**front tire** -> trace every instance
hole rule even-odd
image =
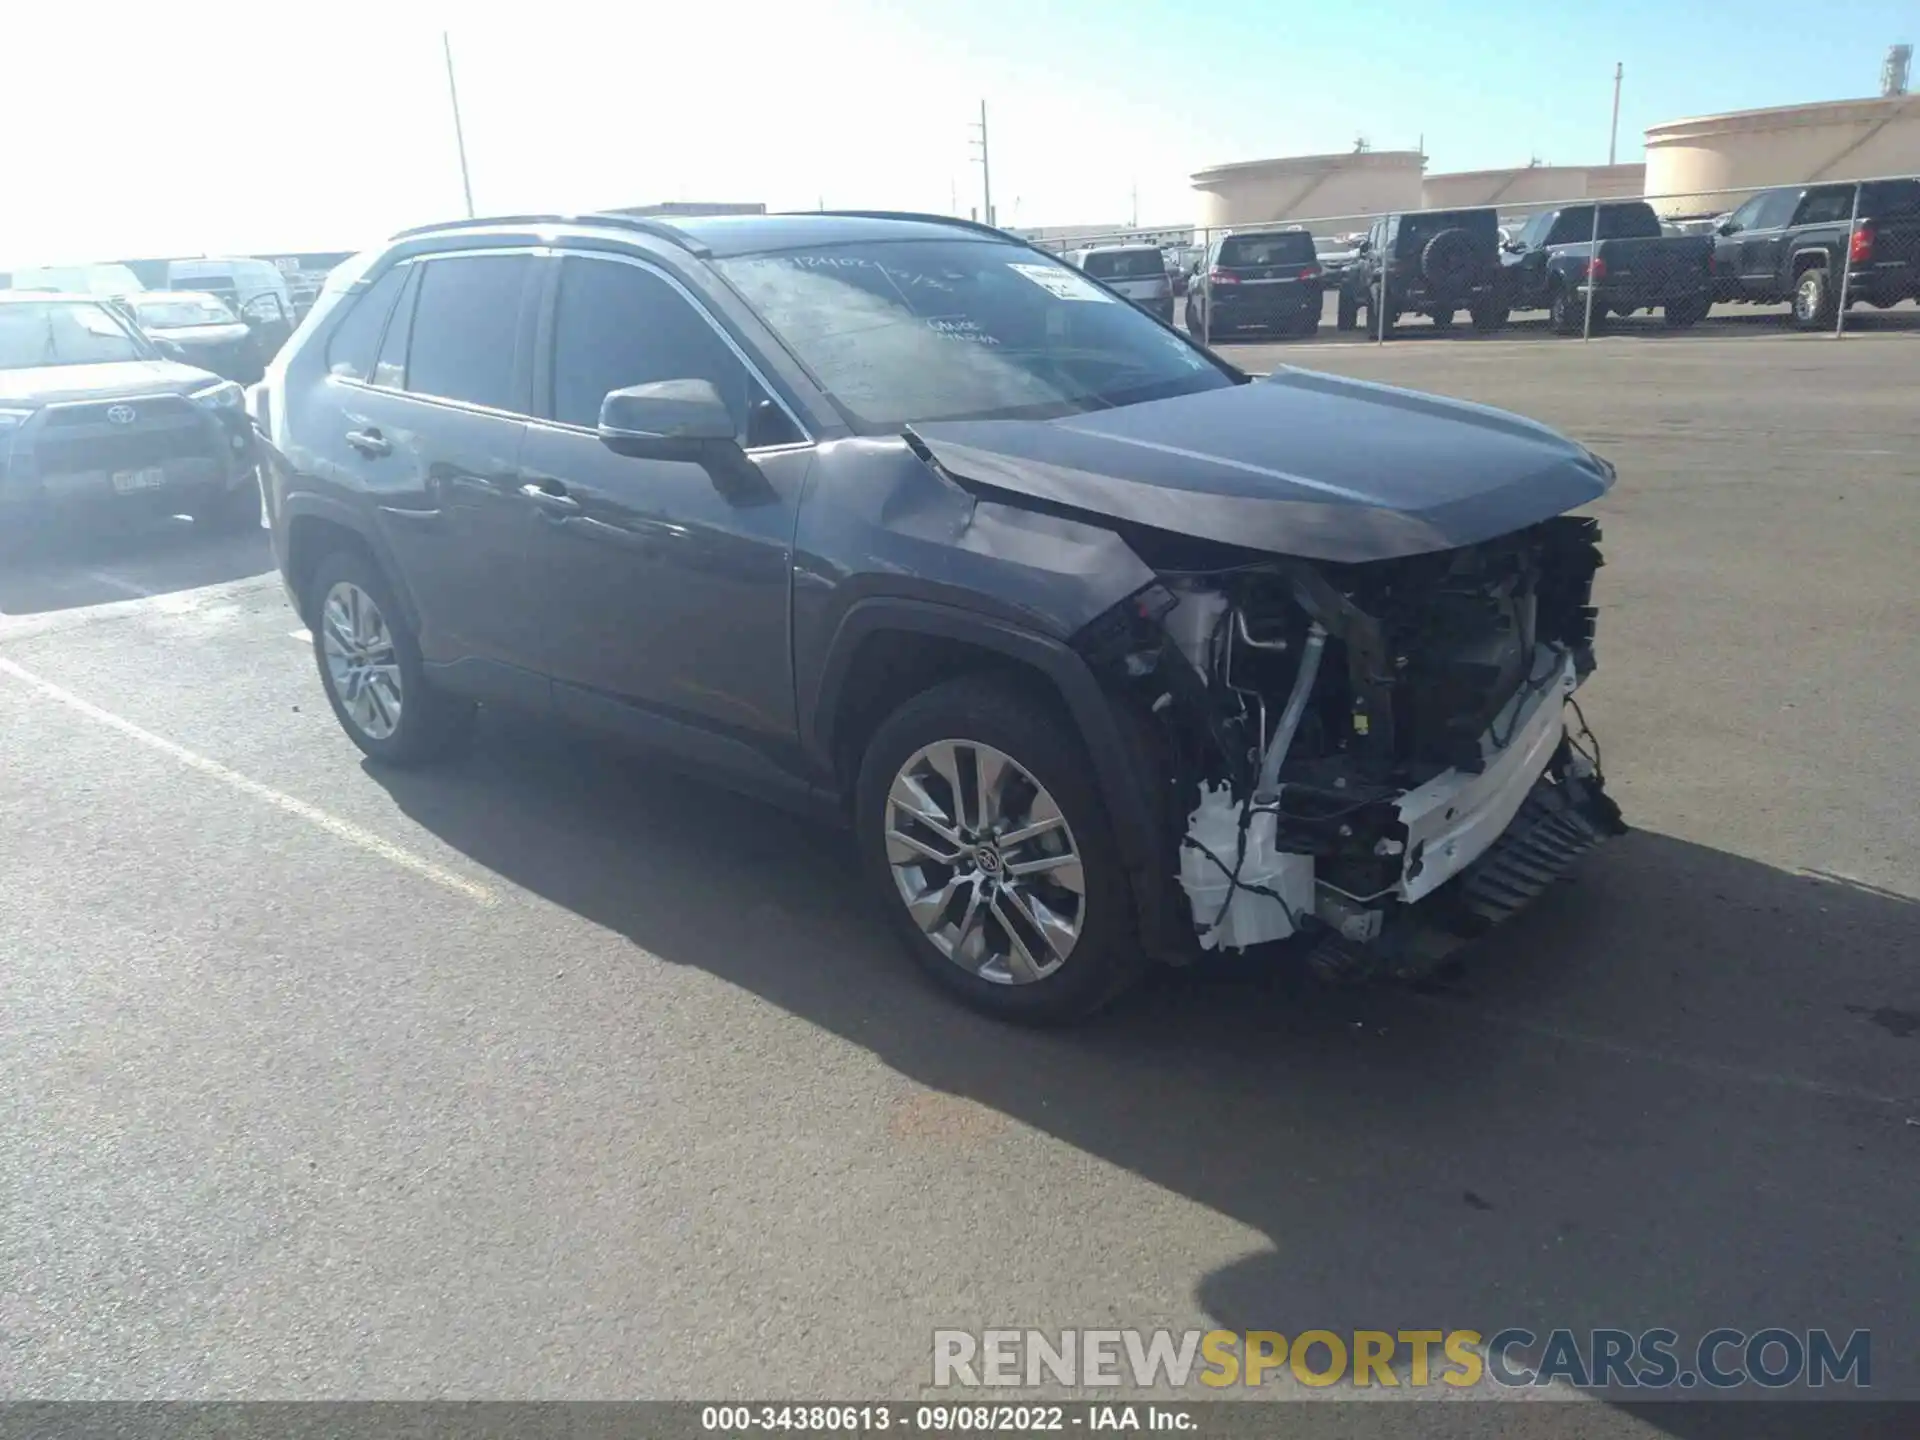
[[[1478,333],[1485,334],[1496,332],[1505,327],[1509,319],[1509,308],[1504,304],[1496,302],[1484,302],[1473,307],[1470,312],[1473,329]]]
[[[1359,304],[1355,298],[1343,290],[1337,297],[1336,308],[1336,328],[1341,331],[1351,331],[1355,329],[1358,321]]]
[[[970,675],[942,684],[906,702],[880,725],[865,749],[854,797],[861,868],[900,939],[936,984],[996,1019],[1039,1024],[1075,1020],[1099,1008],[1137,978],[1144,965],[1132,927],[1129,888],[1083,744],[1061,717],[1005,680]]]
[[[399,768],[425,765],[462,747],[471,735],[476,708],[473,702],[439,691],[427,681],[417,641],[388,581],[368,555],[344,549],[324,558],[313,573],[306,605],[322,686],[339,723],[353,742],[372,760]]]
[[[1428,313],[1429,318],[1434,328],[1439,331],[1449,331],[1453,328],[1455,317],[1455,309],[1450,306],[1432,308]]]
[[[196,524],[218,534],[239,534],[261,528],[262,513],[260,484],[257,475],[235,489],[222,491],[194,511],[192,517]]]
[[[1686,329],[1698,324],[1708,313],[1709,301],[1697,297],[1669,303],[1663,307],[1662,320],[1667,329]]]
[[[1572,286],[1567,285],[1556,288],[1550,300],[1549,315],[1551,327],[1556,334],[1567,336],[1581,333],[1585,323],[1584,305]]]

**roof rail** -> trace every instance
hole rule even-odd
[[[591,225],[630,230],[669,241],[696,255],[705,257],[710,251],[686,233],[669,224],[651,218],[599,212],[574,214],[547,213],[473,217],[411,227],[394,233],[389,240],[398,240],[437,232],[522,225],[545,224]]]
[[[925,222],[966,229],[990,235],[1009,242],[1023,244],[1027,243],[1019,237],[994,226],[976,220],[925,212],[874,210],[837,210],[783,212],[798,216],[818,214],[848,218],[863,218]]]

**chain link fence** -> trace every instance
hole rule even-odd
[[[1740,314],[1844,338],[1853,314],[1904,308],[1884,324],[1920,331],[1920,198],[1920,177],[1884,176],[1628,198],[1582,196],[1468,208],[1317,216],[1229,228],[1157,227],[1037,238],[1032,242],[1062,254],[1121,245],[1152,245],[1162,252],[1180,323],[1206,344],[1242,338],[1318,338],[1329,317],[1338,338],[1383,344],[1397,336],[1524,334],[1590,339],[1607,332],[1686,331]],[[1230,243],[1278,232],[1300,235],[1292,247]]]

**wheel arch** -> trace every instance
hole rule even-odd
[[[1066,644],[996,618],[933,602],[873,596],[850,607],[834,633],[812,714],[802,717],[803,742],[816,762],[841,777],[844,794],[868,735],[899,703],[939,682],[971,670],[1012,675],[1035,685],[1046,702],[1057,706],[1085,746],[1128,878],[1144,950],[1160,959],[1186,960],[1192,933],[1178,923],[1160,852],[1164,847],[1155,826],[1145,773],[1123,729],[1124,719],[1085,661]]]
[[[282,572],[296,610],[310,626],[315,618],[307,613],[308,591],[313,574],[325,556],[339,549],[358,549],[378,567],[395,592],[407,623],[418,634],[420,615],[400,568],[393,560],[383,540],[351,507],[321,495],[297,492],[287,496],[280,517],[286,535]]]
[[[1826,246],[1808,246],[1793,252],[1791,259],[1790,274],[1796,281],[1807,270],[1813,268],[1833,270],[1833,256]]]

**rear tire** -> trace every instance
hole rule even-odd
[[[1811,266],[1796,278],[1792,307],[1792,321],[1795,328],[1803,330],[1816,330],[1834,327],[1838,316],[1838,298],[1825,266]]]
[[[1101,1007],[1140,976],[1145,966],[1134,931],[1129,886],[1082,741],[1059,715],[1004,679],[974,675],[952,680],[910,699],[882,722],[866,746],[855,791],[856,827],[862,871],[897,935],[934,982],[976,1009],[1003,1020],[1044,1025],[1077,1019]],[[971,855],[980,839],[1025,828],[1052,813],[1065,823],[1016,847],[992,846],[992,864]],[[1055,861],[1046,874],[1013,882],[1014,865]],[[981,793],[981,764],[998,766],[1001,781]],[[926,855],[926,846],[961,857],[949,865]],[[960,840],[950,841],[919,818],[930,817]],[[1049,917],[1047,932],[1029,923],[1037,913]],[[908,894],[922,897],[917,919]],[[984,795],[998,796],[1004,805],[988,806]],[[928,762],[945,751],[946,765]]]
[[[1359,306],[1358,302],[1343,289],[1336,298],[1336,328],[1341,331],[1352,331],[1357,327]]]
[[[1207,343],[1207,334],[1202,311],[1190,294],[1184,308],[1185,325],[1190,338],[1203,345]]]
[[[1442,331],[1447,331],[1453,328],[1456,310],[1452,307],[1437,307],[1429,310],[1428,315],[1435,329]]]
[[[350,549],[333,552],[318,564],[309,587],[306,606],[321,683],[336,717],[349,737],[371,760],[398,768],[424,765],[458,750],[471,738],[476,709],[474,702],[435,689],[426,678],[418,644],[387,578],[366,554]]]
[[[1473,307],[1470,313],[1473,327],[1477,333],[1493,333],[1505,327],[1508,322],[1510,312],[1506,305],[1495,302],[1486,302]]]

